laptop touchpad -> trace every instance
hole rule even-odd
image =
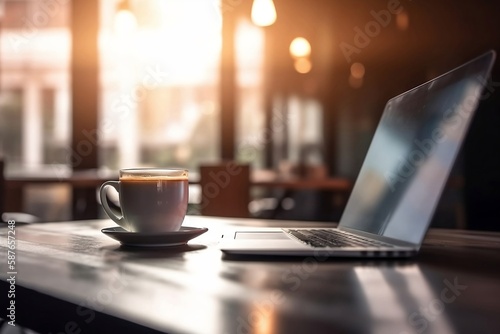
[[[260,232],[247,232],[241,231],[243,232],[236,232],[235,235],[235,239],[289,239],[284,233],[280,231]]]

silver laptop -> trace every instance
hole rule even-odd
[[[414,255],[418,252],[469,125],[488,79],[495,59],[495,51],[490,51],[432,80],[393,98],[388,101],[345,209],[337,228],[307,228],[307,221],[302,228],[249,228],[230,231],[224,234],[219,244],[222,251],[231,254],[322,256],[361,257],[406,257]]]

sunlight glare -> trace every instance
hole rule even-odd
[[[195,7],[192,1],[169,1],[165,0],[157,3],[157,9],[161,16],[161,25],[156,28],[140,28],[136,49],[140,54],[140,58],[149,63],[157,64],[165,74],[165,84],[197,85],[206,82],[212,82],[214,78],[212,69],[218,66],[222,42],[221,31],[222,25],[220,11],[216,0],[197,2]]]
[[[137,23],[136,19],[134,15],[131,11],[127,10],[119,10],[121,11],[117,12],[114,20],[114,29],[118,34],[123,35],[129,34],[135,31],[137,27]]]

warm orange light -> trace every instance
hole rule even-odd
[[[409,26],[409,17],[407,13],[408,12],[403,11],[397,15],[396,18],[396,24],[399,29],[403,31],[407,30]]]
[[[350,68],[351,76],[356,79],[361,79],[364,77],[365,73],[365,68],[363,64],[361,63],[356,62],[352,64]]]
[[[253,23],[257,25],[262,27],[271,25],[276,21],[277,17],[276,9],[272,0],[254,0],[251,12],[251,16]]]
[[[296,58],[307,57],[311,54],[311,46],[307,39],[306,39],[302,37],[296,37],[291,43],[289,48],[291,56]]]
[[[303,74],[310,72],[312,68],[312,64],[310,60],[306,58],[300,58],[295,60],[294,65],[295,70],[300,73]]]

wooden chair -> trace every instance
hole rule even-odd
[[[5,207],[7,193],[6,192],[6,185],[4,173],[5,164],[4,160],[0,159],[0,222],[7,222],[11,220],[15,221],[17,225],[17,223],[34,223],[39,222],[39,218],[30,214],[18,212],[5,212],[6,208]]]
[[[227,217],[240,217],[245,218],[250,216],[248,208],[250,200],[250,166],[244,165],[229,161],[218,164],[200,166],[200,177],[201,195],[200,212],[202,215]]]

